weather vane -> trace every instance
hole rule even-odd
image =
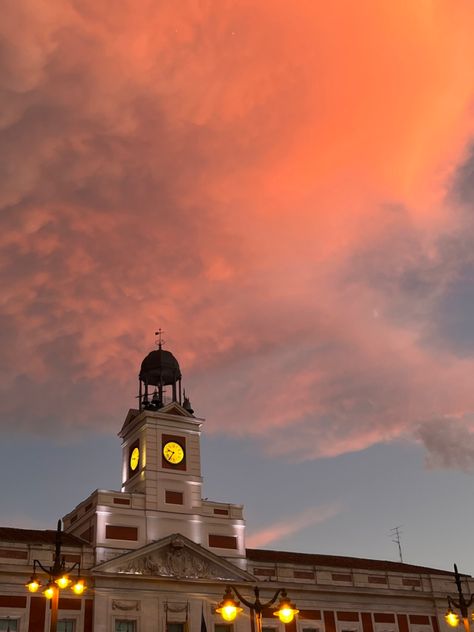
[[[164,343],[165,342],[162,337],[163,333],[163,331],[160,327],[158,331],[155,331],[155,337],[157,337],[156,341],[155,339],[155,344],[157,344],[159,349],[161,350]]]

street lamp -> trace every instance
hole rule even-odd
[[[290,601],[284,588],[278,589],[270,600],[264,603],[261,602],[259,596],[259,588],[254,586],[253,590],[256,598],[253,603],[244,598],[235,586],[227,585],[223,598],[216,609],[216,613],[220,614],[224,620],[229,622],[233,621],[238,613],[242,612],[243,608],[239,606],[241,602],[248,607],[255,618],[256,626],[256,632],[262,632],[262,614],[265,609],[273,605],[280,595],[280,600],[277,608],[274,610],[273,615],[278,617],[284,623],[290,623],[299,611]],[[237,602],[232,591],[234,591],[240,601]]]
[[[454,565],[454,577],[458,592],[458,599],[456,600],[450,596],[447,596],[448,602],[448,609],[445,615],[446,622],[452,627],[457,627],[459,623],[459,616],[453,609],[453,607],[459,609],[464,624],[465,632],[470,632],[470,628],[468,608],[471,606],[474,600],[474,594],[471,594],[469,598],[465,598],[462,591],[461,580],[461,576],[458,571],[456,563]],[[474,619],[474,613],[470,616]]]
[[[61,556],[61,521],[58,520],[55,542],[55,555],[53,565],[49,568],[44,566],[39,560],[35,559],[33,563],[33,573],[29,581],[25,585],[28,590],[32,593],[36,593],[42,585],[42,583],[36,572],[38,566],[48,577],[48,581],[43,591],[44,596],[51,601],[51,613],[50,632],[56,632],[59,597],[59,591],[70,586],[73,592],[77,595],[81,595],[86,588],[85,581],[80,576],[80,562],[75,562],[68,570],[66,567],[65,558]],[[69,575],[76,567],[78,571],[77,577],[75,581],[70,579]]]

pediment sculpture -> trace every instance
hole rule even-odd
[[[168,577],[179,579],[198,579],[203,578],[228,579],[229,574],[225,569],[198,555],[184,546],[174,541],[167,546],[142,556],[128,560],[123,566],[116,568],[117,572],[126,574]]]

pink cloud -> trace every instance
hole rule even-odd
[[[0,206],[1,364],[1,416],[19,432],[115,431],[125,407],[133,405],[139,364],[152,343],[152,332],[161,325],[188,378],[197,412],[209,417],[208,431],[221,432],[224,421],[238,433],[264,437],[268,450],[297,460],[338,454],[401,437],[416,439],[419,426],[457,411],[468,414],[474,406],[469,377],[474,369],[472,355],[455,353],[433,324],[439,302],[472,259],[469,249],[445,246],[471,233],[470,221],[447,195],[459,164],[466,159],[473,128],[472,106],[473,10],[471,1],[406,4],[368,1],[329,5],[310,2],[229,3],[219,8],[202,2],[123,2],[116,12],[104,1],[29,0],[21,5],[9,1],[0,27],[6,43],[0,73],[6,96],[0,119]],[[290,445],[284,438],[290,426],[294,440]],[[406,283],[416,273],[413,292]]]
[[[249,534],[246,539],[248,548],[257,548],[264,547],[303,530],[331,519],[340,513],[341,509],[337,504],[329,504],[318,507],[309,508],[298,514],[294,515],[290,518],[278,521],[259,530]]]

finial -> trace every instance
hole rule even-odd
[[[163,333],[163,331],[160,327],[158,331],[155,331],[155,337],[157,337],[157,340],[155,340],[155,344],[158,344],[158,349],[161,350],[164,343],[165,342],[162,337]]]
[[[190,399],[189,398],[186,394],[186,393],[185,389],[183,392],[184,396],[183,404],[182,404],[184,409],[188,411],[191,415],[194,414],[194,411],[191,405]]]

